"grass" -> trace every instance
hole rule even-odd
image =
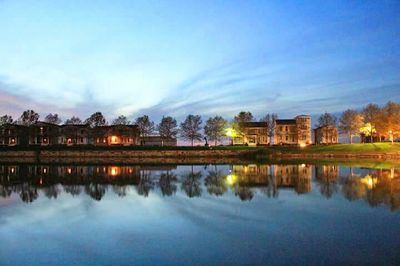
[[[361,154],[384,153],[400,153],[400,144],[398,143],[390,144],[392,143],[365,143],[361,144],[346,144],[324,145],[317,145],[309,146],[304,148],[294,147],[293,148],[279,147],[278,148],[274,147],[272,149],[276,151],[287,152],[310,153],[323,153],[342,154],[346,153],[347,154],[355,154],[353,153]]]
[[[346,144],[324,145],[313,145],[303,148],[296,146],[273,146],[259,147],[237,146],[210,146],[212,147],[197,146],[193,147],[187,146],[167,147],[149,146],[95,146],[91,145],[79,146],[65,146],[61,145],[45,146],[32,146],[24,147],[20,146],[10,147],[0,147],[0,150],[45,150],[142,150],[146,151],[163,150],[196,150],[200,151],[205,150],[233,150],[239,151],[248,150],[257,151],[262,154],[285,153],[314,153],[345,154],[363,154],[386,153],[400,153],[400,143],[368,143],[366,144]]]

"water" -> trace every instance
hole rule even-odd
[[[287,165],[255,164],[213,165],[33,165],[7,163],[0,167],[0,265],[170,265],[207,265],[236,264],[240,265],[291,264],[400,264],[400,168],[360,168],[332,164],[328,165],[295,164]]]

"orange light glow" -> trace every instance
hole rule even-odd
[[[72,169],[70,168],[67,169],[68,174],[71,174],[72,173]]]
[[[111,176],[115,176],[119,174],[119,169],[120,171],[119,167],[111,167],[110,174]]]

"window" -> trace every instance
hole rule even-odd
[[[286,135],[286,141],[290,140],[289,139],[288,135],[287,137]]]
[[[288,126],[285,126],[285,131],[288,131]]]

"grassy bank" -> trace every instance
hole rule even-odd
[[[346,144],[324,145],[313,145],[302,148],[298,147],[283,146],[279,146],[267,147],[265,150],[269,152],[290,153],[314,153],[345,154],[365,154],[388,153],[400,153],[400,143],[393,143],[395,144],[387,143],[366,143],[364,144]]]

